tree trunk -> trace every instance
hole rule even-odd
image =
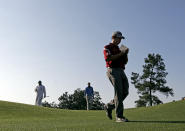
[[[153,102],[152,101],[152,97],[151,88],[151,84],[152,86],[151,81],[152,81],[150,77],[150,87],[149,88],[150,92],[149,96],[150,94],[150,105],[151,107]],[[152,71],[153,73],[153,68]]]
[[[150,90],[150,106],[152,106],[152,99],[151,88],[149,88]]]

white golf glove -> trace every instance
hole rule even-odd
[[[121,45],[120,48],[121,52],[122,52],[127,54],[129,50],[130,49],[125,46],[125,45]]]

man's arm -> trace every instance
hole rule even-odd
[[[119,54],[113,55],[107,57],[106,61],[113,61],[118,59],[124,55],[126,53],[120,52]]]
[[[46,90],[44,85],[43,87],[44,95],[44,99],[46,96]]]
[[[111,55],[109,50],[105,48],[104,49],[104,56],[107,62],[108,61],[113,61],[118,59],[122,57],[123,57],[123,56],[128,54],[129,49],[128,48],[123,52],[122,50],[119,54],[113,55]]]
[[[86,87],[84,91],[84,96],[86,96]]]
[[[37,92],[37,86],[34,91]]]

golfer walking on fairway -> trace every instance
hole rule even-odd
[[[92,88],[89,81],[88,83],[88,87],[85,88],[85,95],[87,106],[87,110],[91,110],[94,96],[93,86]]]
[[[129,93],[128,88],[129,90],[129,86],[127,77],[124,71],[126,65],[128,61],[128,57],[127,55],[129,51],[129,50],[126,46],[122,45],[120,47],[118,46],[123,38],[124,39],[125,39],[120,31],[117,31],[112,34],[112,39],[111,43],[110,43],[104,47],[104,56],[106,63],[107,71],[107,75],[110,81],[114,88],[114,99],[110,102],[107,104],[105,106],[106,113],[110,120],[111,118],[112,120],[112,111],[115,107],[116,115],[116,122],[128,122],[128,119],[123,116],[123,110],[124,110],[123,106],[123,102]]]
[[[40,106],[42,105],[41,102],[42,104],[43,94],[45,99],[46,95],[46,91],[45,86],[43,86],[41,81],[38,82],[39,85],[35,88],[35,92],[37,93],[36,98],[35,105]]]

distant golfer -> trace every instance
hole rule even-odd
[[[93,86],[92,88],[89,81],[88,83],[88,87],[85,88],[85,94],[87,105],[87,110],[90,110],[91,109],[94,97],[94,95]]]
[[[104,47],[104,56],[106,63],[107,71],[107,75],[110,81],[114,88],[114,99],[106,105],[105,106],[106,113],[109,118],[112,119],[112,111],[115,107],[116,115],[116,122],[126,122],[129,120],[123,116],[123,102],[124,100],[127,96],[129,92],[128,90],[129,88],[128,80],[126,75],[124,71],[126,65],[128,61],[128,57],[127,55],[129,50],[126,46],[122,45],[120,47],[118,46],[123,38],[124,39],[125,39],[120,31],[117,31],[112,34],[112,39],[111,43],[110,43]]]
[[[46,95],[46,90],[44,85],[43,87],[41,80],[40,82],[39,80],[38,85],[35,89],[36,94],[37,92],[36,98],[35,105],[39,106],[43,105],[40,103],[42,103],[43,95],[45,99]]]

